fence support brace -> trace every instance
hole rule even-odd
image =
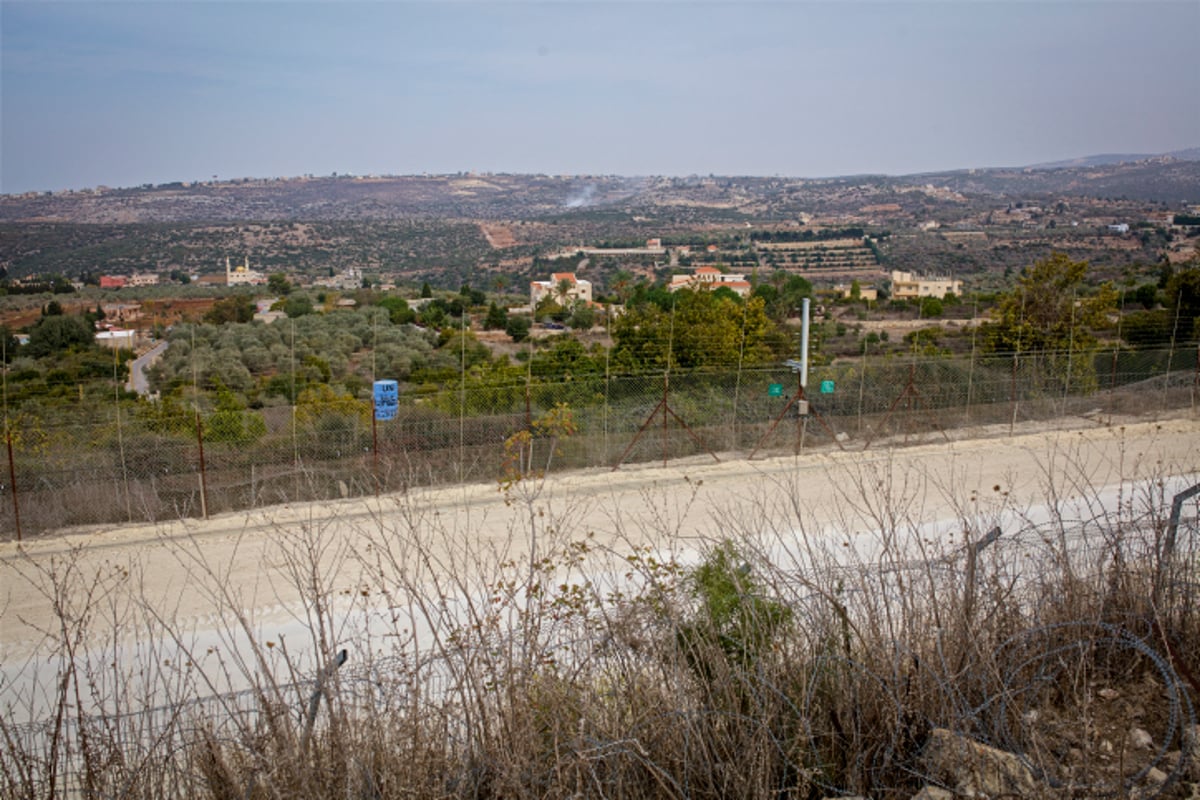
[[[1164,543],[1163,560],[1172,558],[1176,542],[1178,526],[1181,518],[1183,505],[1188,499],[1200,494],[1200,484],[1197,484],[1175,495],[1173,501]]]
[[[306,754],[319,707],[321,697],[326,692],[325,685],[332,676],[348,659],[348,649],[341,649],[334,658],[318,675],[315,688],[309,699],[304,730],[301,741],[301,752]]]

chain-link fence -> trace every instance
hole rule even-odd
[[[74,525],[153,522],[284,503],[352,497],[422,485],[500,480],[512,469],[616,468],[623,464],[695,457],[720,460],[825,447],[849,449],[1011,431],[1023,423],[1082,416],[1102,421],[1124,415],[1150,416],[1195,410],[1200,380],[1200,362],[1195,346],[1162,350],[1105,350],[1090,354],[1050,352],[961,357],[872,357],[812,367],[802,393],[797,374],[786,366],[646,374],[590,373],[499,382],[464,372],[452,386],[402,391],[394,420],[373,422],[369,400],[343,397],[262,408],[189,408],[186,404],[135,400],[116,392],[105,400],[80,392],[78,400],[64,401],[60,395],[40,414],[36,397],[6,410],[8,455],[0,514],[0,537],[9,538]]]

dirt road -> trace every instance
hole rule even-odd
[[[1200,471],[1200,419],[1178,420],[1050,431],[859,453],[824,451],[800,456],[716,464],[709,459],[608,471],[587,471],[522,482],[504,492],[494,484],[411,491],[404,495],[236,513],[204,521],[74,531],[29,542],[0,544],[0,661],[29,657],[60,627],[55,605],[76,609],[119,608],[126,593],[176,625],[205,624],[230,613],[232,604],[260,619],[294,616],[305,575],[297,575],[296,544],[309,548],[309,568],[325,586],[348,593],[361,584],[365,561],[377,562],[378,550],[421,536],[447,570],[486,568],[487,562],[525,558],[531,539],[587,538],[613,552],[645,544],[696,547],[722,538],[731,526],[830,525],[849,531],[878,524],[872,499],[888,495],[914,524],[979,513],[981,501],[1015,514],[1023,507],[1084,494],[1107,486],[1162,476],[1190,476]],[[109,623],[97,612],[92,635],[103,635]]]

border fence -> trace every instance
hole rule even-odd
[[[787,367],[622,374],[599,372],[499,383],[463,372],[459,380],[436,391],[401,391],[394,420],[373,422],[370,401],[202,411],[185,405],[114,397],[106,403],[81,394],[70,414],[39,415],[29,404],[6,410],[7,468],[0,479],[0,540],[76,525],[148,523],[286,503],[354,497],[424,485],[502,480],[513,471],[601,468],[693,457],[718,460],[794,453],[813,448],[855,449],[1011,432],[1024,423],[1083,416],[1102,424],[1114,419],[1195,413],[1200,383],[1200,351],[1190,346],[1158,350],[1107,349],[1092,354],[1045,352],[963,357],[890,355],[812,366],[801,397],[798,376]]]

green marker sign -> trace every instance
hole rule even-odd
[[[835,382],[832,380],[823,380],[820,384],[820,394],[832,394],[835,389]]]
[[[779,383],[769,383],[768,395],[771,397],[783,397],[783,385]]]

